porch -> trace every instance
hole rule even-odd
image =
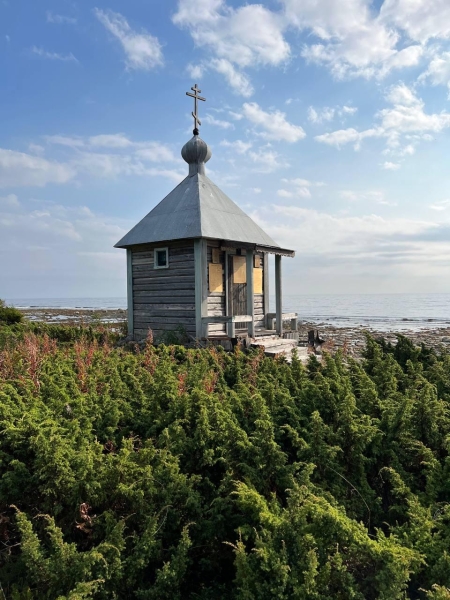
[[[282,256],[293,257],[295,252],[277,247],[227,241],[211,240],[200,238],[194,242],[196,329],[196,337],[200,340],[236,339],[238,337],[253,340],[267,336],[276,336],[283,339],[283,322],[290,321],[289,337],[297,338],[297,313],[283,313],[282,304]],[[270,311],[269,303],[269,254],[274,254],[275,313]]]

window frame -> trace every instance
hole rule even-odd
[[[154,268],[157,269],[165,269],[169,268],[169,248],[167,247],[161,247],[159,248],[155,248],[154,251]],[[159,266],[157,262],[158,252],[163,252],[163,250],[166,254],[166,263],[167,264]]]

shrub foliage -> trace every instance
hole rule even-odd
[[[17,309],[13,307],[9,307],[5,305],[4,301],[0,299],[0,325],[11,325],[23,322],[23,314]]]
[[[261,351],[225,353],[220,350],[147,345],[143,352],[112,348],[107,336],[77,335],[61,342],[44,332],[27,332],[0,351],[0,580],[5,598],[14,600],[115,599],[357,600],[415,598],[450,599],[450,357],[414,347],[402,337],[395,348],[370,338],[363,363],[328,355],[321,364],[313,357],[307,366],[265,358]]]

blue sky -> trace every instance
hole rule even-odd
[[[111,247],[188,173],[179,151],[192,134],[191,101],[184,93],[197,81],[208,101],[201,104],[201,135],[214,150],[207,174],[283,246],[297,250],[295,260],[285,260],[285,293],[450,292],[450,3],[446,0],[284,0],[245,4],[236,0],[131,0],[127,1],[0,0],[0,297],[125,296],[125,252]]]

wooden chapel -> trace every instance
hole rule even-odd
[[[283,249],[206,176],[205,165],[211,157],[211,149],[199,136],[198,100],[205,100],[199,95],[202,91],[195,85],[187,94],[195,99],[193,137],[184,146],[181,153],[189,168],[188,176],[117,243],[114,247],[127,249],[127,266],[128,324],[129,334],[138,340],[144,338],[150,328],[156,336],[181,327],[193,338],[207,340],[233,339],[239,336],[247,336],[252,339],[269,334],[283,337],[283,320],[289,319],[296,332],[297,314],[282,314],[282,257],[294,257],[294,250]],[[269,313],[269,254],[275,254],[275,313]]]

